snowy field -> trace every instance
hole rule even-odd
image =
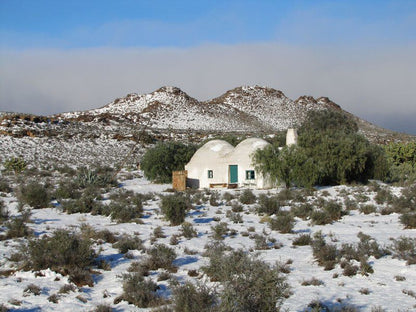
[[[365,214],[358,209],[349,210],[338,220],[326,225],[313,225],[311,221],[296,217],[292,232],[284,234],[270,228],[267,218],[256,211],[259,202],[244,205],[239,215],[241,220],[236,220],[236,213],[231,213],[232,203],[237,201],[242,190],[219,189],[211,192],[201,191],[199,203],[195,200],[193,207],[187,214],[186,219],[197,232],[197,236],[186,240],[181,234],[181,226],[170,226],[160,211],[160,194],[167,195],[171,185],[155,185],[141,177],[142,173],[136,171],[129,174],[124,172],[128,179],[119,178],[121,188],[143,194],[154,193],[153,198],[144,202],[144,214],[139,223],[118,223],[105,216],[86,213],[66,214],[58,206],[51,208],[33,209],[29,226],[38,237],[49,234],[58,229],[80,230],[81,225],[88,224],[96,230],[108,230],[120,237],[124,234],[140,237],[147,249],[154,244],[164,244],[175,250],[177,256],[173,263],[177,270],[171,273],[172,277],[182,282],[187,280],[202,282],[211,287],[217,286],[200,268],[209,264],[209,259],[203,256],[206,245],[211,242],[221,242],[235,249],[241,249],[253,254],[258,253],[259,258],[271,264],[278,262],[285,264],[290,268],[284,274],[290,286],[290,295],[283,302],[282,311],[306,311],[310,302],[319,301],[331,310],[339,310],[344,306],[354,307],[358,311],[416,311],[416,264],[409,265],[393,253],[376,259],[373,255],[367,259],[375,273],[346,276],[338,262],[333,269],[327,270],[318,264],[309,245],[295,246],[292,242],[302,234],[310,234],[312,238],[320,230],[327,242],[340,247],[344,244],[358,244],[360,232],[369,235],[382,248],[392,249],[393,242],[403,236],[416,239],[416,229],[405,229],[397,213],[385,214],[380,213],[387,203],[377,204],[374,198],[377,193],[367,186],[341,186],[322,188],[308,196],[303,194],[303,202],[314,202],[318,197],[342,203],[345,210],[345,198],[355,199],[359,206],[374,205],[377,211]],[[126,273],[132,262],[141,261],[147,256],[144,251],[134,250],[123,255],[109,242],[95,242],[94,247],[100,258],[111,265],[105,270],[94,266],[94,284],[90,286],[74,287],[74,291],[58,292],[64,286],[70,284],[67,277],[48,269],[37,272],[20,270],[14,262],[8,260],[26,238],[14,238],[0,241],[0,304],[11,311],[92,311],[100,304],[111,306],[116,311],[151,311],[151,307],[145,310],[123,301],[115,304],[114,300],[123,293],[122,274]],[[159,278],[163,270],[151,271],[149,278],[159,285],[158,294],[169,299],[170,292],[169,283]],[[12,216],[19,215],[15,193],[3,193],[1,198]],[[213,227],[226,221],[228,229],[222,240],[213,240]],[[257,198],[261,193],[270,196],[280,193],[283,189],[253,190]],[[288,199],[280,210],[291,210],[298,202]],[[40,288],[40,293],[36,295],[26,289],[32,283]],[[402,188],[388,186],[393,195],[400,196]],[[256,243],[256,235],[264,238],[266,245],[261,248]],[[153,237],[157,227],[162,229],[164,237]],[[218,195],[218,199],[212,206],[209,200],[210,194]],[[104,204],[110,200],[108,191],[102,198]],[[54,293],[58,299],[56,304],[48,300]],[[172,244],[172,235],[178,235],[178,244]],[[313,278],[319,281],[316,285],[307,285]],[[197,270],[197,275],[192,277],[188,274]],[[0,232],[5,233],[7,229],[3,225]]]

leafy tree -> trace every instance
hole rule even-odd
[[[186,163],[188,163],[190,159],[196,151],[196,145],[186,145],[182,143],[174,142],[167,142],[165,143],[158,143],[155,147],[148,150],[143,157],[141,163],[141,167],[146,177],[151,180],[157,183],[168,183],[171,181],[172,171],[183,170]]]
[[[399,142],[400,143],[392,143],[384,147],[386,153],[388,162],[391,170],[390,175],[390,181],[394,182],[407,180],[412,181],[416,181],[416,142],[403,143]]]
[[[367,139],[357,133],[358,127],[354,120],[344,113],[331,110],[323,110],[321,111],[311,111],[299,131],[298,145],[280,148],[275,145],[269,146],[262,150],[257,151],[254,156],[256,167],[262,174],[269,177],[272,183],[284,183],[288,188],[293,184],[300,186],[310,187],[316,184],[332,184],[349,183],[355,181],[364,181],[374,177],[382,179],[387,175],[388,169],[387,163],[383,150],[369,143]]]

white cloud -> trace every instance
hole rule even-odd
[[[122,49],[102,48],[71,50],[44,50],[4,51],[0,53],[0,110],[49,114],[58,112],[101,107],[116,98],[132,92],[141,93],[150,92],[164,85],[173,85],[181,88],[191,96],[204,100],[218,96],[227,90],[236,86],[257,84],[269,86],[281,90],[292,99],[305,94],[316,97],[327,96],[347,110],[369,120],[392,128],[416,133],[416,126],[407,116],[416,117],[416,105],[412,94],[416,80],[415,46],[404,46],[360,48],[316,46],[308,48],[274,44],[241,44],[237,45],[208,45],[191,48],[176,49],[162,48],[128,48]]]

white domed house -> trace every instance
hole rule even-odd
[[[267,188],[271,186],[263,176],[255,170],[252,157],[256,150],[264,148],[270,144],[263,139],[257,138],[250,138],[241,142],[235,147],[223,140],[213,140],[208,142],[199,149],[197,151],[185,167],[187,174],[187,186],[195,188],[226,187],[240,187]]]

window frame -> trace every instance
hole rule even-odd
[[[253,170],[247,170],[245,171],[246,175],[246,180],[250,180],[251,181],[256,179],[255,175],[255,171]]]
[[[207,175],[208,179],[213,179],[213,170],[207,170]]]

